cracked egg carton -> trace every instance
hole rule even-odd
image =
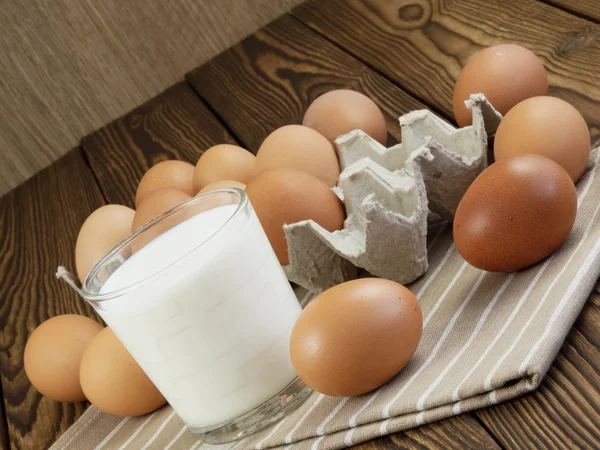
[[[462,195],[487,164],[487,135],[494,133],[502,117],[481,94],[475,94],[466,103],[473,115],[473,125],[458,130],[428,110],[413,111],[401,117],[402,142],[388,149],[360,130],[354,130],[336,139],[336,145],[342,171],[335,191],[345,203],[347,218],[341,231],[329,232],[311,220],[285,225],[284,229],[288,245],[289,264],[283,268],[290,280],[313,292],[319,292],[358,276],[359,267],[373,274],[405,285],[422,275],[428,269],[426,243],[429,210],[451,221]]]

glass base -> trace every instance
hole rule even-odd
[[[211,444],[220,444],[234,441],[250,435],[268,426],[277,422],[298,408],[311,394],[312,390],[307,386],[297,377],[293,382],[288,385],[280,392],[259,406],[239,417],[217,425],[206,427],[189,427],[189,429],[201,439],[204,443]]]

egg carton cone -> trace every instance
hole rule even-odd
[[[387,148],[359,129],[338,137],[335,142],[342,171],[338,185],[334,190],[345,203],[347,218],[341,231],[329,232],[311,220],[284,225],[288,247],[289,263],[283,269],[290,280],[312,292],[319,292],[341,283],[358,277],[361,268],[375,275],[406,285],[420,276],[428,269],[426,243],[428,218],[430,211],[448,220],[452,220],[459,202],[468,187],[487,165],[487,136],[494,133],[502,117],[487,100],[483,94],[475,94],[465,103],[472,111],[473,122],[471,126],[457,129],[428,110],[413,111],[401,117],[402,143]]]

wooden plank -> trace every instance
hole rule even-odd
[[[8,429],[8,420],[6,415],[5,404],[1,382],[1,375],[0,378],[0,444],[3,449],[10,449],[10,439]]]
[[[600,321],[600,292],[597,285],[596,289],[580,315],[552,366],[539,388],[532,393],[509,402],[479,411],[477,414],[483,422],[506,448],[519,449],[560,448],[599,449],[600,445],[600,335],[597,328]]]
[[[268,134],[275,129],[286,124],[301,123],[304,111],[315,98],[327,91],[340,88],[349,88],[365,93],[377,103],[384,113],[391,136],[390,145],[400,139],[399,116],[414,109],[422,109],[424,105],[385,79],[316,34],[288,15],[278,19],[243,41],[187,75],[186,79],[198,93],[251,151],[255,152]]]
[[[456,78],[471,55],[487,46],[503,42],[514,42],[530,48],[542,59],[548,71],[551,86],[550,94],[567,100],[579,109],[591,128],[594,145],[600,145],[600,90],[596,75],[600,70],[600,26],[594,24],[553,7],[533,0],[507,2],[503,0],[461,0],[452,2],[436,1],[390,2],[383,0],[368,1],[354,0],[311,0],[295,9],[293,14],[305,23],[381,73],[436,110],[452,116],[452,94]]]
[[[135,192],[140,179],[149,167],[161,161],[169,159],[177,159],[195,164],[203,151],[214,145],[222,143],[236,143],[230,134],[198,98],[185,82],[180,82],[128,114],[84,138],[82,144],[93,171],[108,202],[134,207]]]
[[[547,3],[565,10],[566,11],[596,22],[600,22],[600,3],[596,0],[541,0]]]
[[[47,448],[84,412],[85,403],[71,404],[58,403],[43,397],[30,385],[23,368],[23,354],[26,341],[33,330],[44,320],[59,314],[75,313],[97,318],[92,308],[64,283],[57,280],[54,275],[58,264],[74,268],[74,247],[79,228],[90,213],[105,203],[91,171],[85,162],[80,149],[76,149],[0,200],[0,311],[0,371],[11,443],[14,449],[34,449]]]
[[[301,0],[175,0],[100,1],[90,0],[37,1],[4,0],[0,9],[0,68],[1,72],[0,97],[0,196],[53,162],[76,145],[82,137],[136,107],[181,79],[183,74],[232,45],[298,4]]]
[[[338,88],[351,88],[369,95],[384,111],[393,142],[401,137],[397,117],[411,110],[423,108],[422,104],[385,79],[316,34],[290,16],[284,16],[186,76],[187,80],[216,113],[251,151],[256,151],[265,137],[275,128],[292,123],[300,123],[304,112],[312,100],[324,92]],[[463,443],[471,443],[473,448],[495,448],[494,440],[471,415],[460,419],[454,418],[358,446],[357,448],[447,448],[448,443],[455,443],[455,448],[464,448]]]

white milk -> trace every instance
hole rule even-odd
[[[207,242],[201,244],[216,232],[233,213],[238,205],[226,205],[200,214],[178,225],[152,241],[132,256],[112,274],[99,293],[109,293],[155,275],[117,298],[99,302],[96,306],[99,312],[187,425],[194,427],[204,427],[218,424],[242,415],[272,397],[296,378],[289,356],[288,348],[291,331],[301,309],[257,219],[251,208],[238,214]],[[157,274],[159,270],[180,259],[183,255],[185,259]]]

